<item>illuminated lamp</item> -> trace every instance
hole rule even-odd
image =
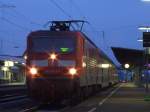
[[[55,60],[56,60],[57,56],[55,53],[51,53],[53,54],[50,54],[50,59]]]
[[[125,64],[124,66],[127,70],[130,66],[129,64]]]
[[[8,71],[9,70],[8,67],[4,67],[6,66],[2,67],[3,72],[4,71]]]
[[[12,61],[5,61],[4,64],[5,67],[13,67],[14,66],[14,62]]]
[[[33,75],[37,74],[38,72],[36,68],[32,67],[31,69],[30,67],[30,73]]]
[[[150,0],[140,0],[143,2],[150,2]]]
[[[84,61],[82,64],[82,67],[86,67],[86,63]]]
[[[101,64],[101,68],[109,68],[110,65],[108,64]]]
[[[74,75],[78,72],[77,71],[75,68],[70,68],[69,70],[69,74]]]
[[[27,56],[26,54],[24,57],[24,58],[26,61],[28,57]]]

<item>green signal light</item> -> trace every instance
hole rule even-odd
[[[61,52],[68,52],[69,50],[69,48],[60,48],[61,50]]]

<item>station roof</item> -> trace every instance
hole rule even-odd
[[[112,47],[113,52],[116,58],[120,63],[121,64],[123,65],[127,63],[134,66],[142,66],[144,61],[143,54],[143,50],[132,49],[126,48],[122,48]]]

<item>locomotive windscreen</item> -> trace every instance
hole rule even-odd
[[[32,44],[31,48],[32,46],[31,50],[34,52],[48,52],[53,51],[61,53],[71,53],[75,51],[75,45],[76,41],[75,43],[75,38],[71,37],[35,37],[33,38],[32,39]]]

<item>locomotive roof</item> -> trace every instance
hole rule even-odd
[[[102,56],[111,63],[115,65],[113,61],[103,52],[103,50],[98,47],[97,46],[94,42],[90,39],[89,38],[86,34],[80,31],[57,31],[43,30],[37,30],[39,31],[34,31],[29,34],[29,36],[33,35],[34,36],[41,35],[45,35],[49,34],[56,33],[56,32],[60,34],[66,34],[79,33],[82,35],[83,35],[84,38],[88,40],[91,44],[97,48]]]

